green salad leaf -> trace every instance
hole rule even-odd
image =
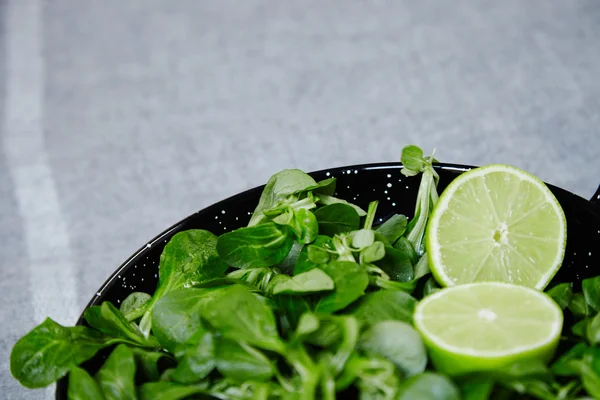
[[[114,349],[102,367],[98,372],[95,377],[103,393],[106,400],[132,399],[136,398],[136,389],[134,381],[136,368],[133,351],[125,345],[121,344]]]
[[[293,238],[285,228],[279,226],[272,222],[255,226],[243,228],[221,235],[218,240],[217,249],[219,256],[228,264],[237,268],[256,268],[273,266],[283,261],[293,246]]]
[[[44,322],[16,342],[11,353],[11,374],[24,386],[30,388],[39,388],[47,386],[64,376],[74,368],[91,358],[101,349],[109,346],[120,341],[120,339],[108,338],[98,331],[83,326],[65,327],[48,318]]]
[[[69,377],[68,398],[71,400],[104,400],[105,398],[102,390],[96,381],[84,369],[76,367],[70,371]]]

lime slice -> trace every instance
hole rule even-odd
[[[415,308],[414,321],[416,329],[420,332],[427,347],[434,366],[440,371],[454,376],[477,371],[487,371],[497,369],[517,361],[535,359],[547,362],[551,360],[557,348],[563,324],[563,314],[559,306],[546,294],[537,290],[518,285],[496,282],[486,282],[461,285],[443,289],[424,298]]]
[[[505,165],[491,165],[471,170],[460,175],[445,189],[434,209],[427,228],[426,245],[432,272],[439,283],[446,286],[475,282],[493,281],[513,283],[539,289],[544,289],[559,269],[563,259],[566,245],[566,220],[562,208],[552,193],[543,182],[534,176],[517,168]]]

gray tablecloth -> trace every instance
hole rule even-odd
[[[321,1],[67,0],[0,0],[0,295],[0,398],[39,400],[51,392],[26,392],[10,377],[8,358],[13,343],[46,316],[71,325],[104,279],[140,245],[177,220],[220,199],[265,182],[277,170],[288,167],[312,170],[347,164],[397,160],[403,145],[416,142],[430,152],[435,146],[440,161],[477,164],[504,162],[524,168],[546,180],[588,198],[600,180],[600,2],[594,0]]]

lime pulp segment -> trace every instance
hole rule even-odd
[[[562,310],[548,295],[537,290],[518,285],[496,282],[466,284],[444,289],[424,298],[415,308],[414,323],[430,351],[432,361],[437,368],[449,374],[456,375],[469,372],[496,369],[522,359],[536,358],[548,362],[554,354],[561,334],[563,322]]]
[[[455,179],[443,192],[431,216],[427,231],[427,249],[433,274],[442,285],[449,286],[473,282],[495,281],[519,284],[543,290],[557,272],[563,260],[566,242],[566,220],[562,208],[552,193],[543,182],[531,174],[511,166],[495,164],[467,171]]]

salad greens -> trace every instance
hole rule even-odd
[[[564,310],[567,322],[557,357],[548,365],[538,362],[516,363],[499,371],[449,378],[432,370],[422,338],[412,326],[413,311],[419,299],[441,289],[429,271],[424,240],[428,218],[438,198],[434,155],[426,157],[418,146],[406,146],[402,152],[402,174],[409,177],[421,174],[414,216],[393,215],[380,225],[375,225],[378,201],[371,202],[366,210],[335,196],[335,178],[318,182],[300,170],[284,170],[270,177],[247,226],[218,236],[201,228],[180,232],[171,238],[160,257],[158,286],[153,294],[133,292],[121,303],[120,309],[107,302],[87,309],[84,316],[88,326],[64,327],[48,318],[16,343],[11,354],[11,373],[27,388],[41,388],[69,375],[69,399],[158,399],[171,400],[191,398],[240,399],[331,399],[335,398],[465,400],[506,399],[575,399],[600,398],[600,277],[584,280],[580,292],[570,283],[560,283],[547,291]],[[82,365],[103,350],[110,354],[96,373]]]

